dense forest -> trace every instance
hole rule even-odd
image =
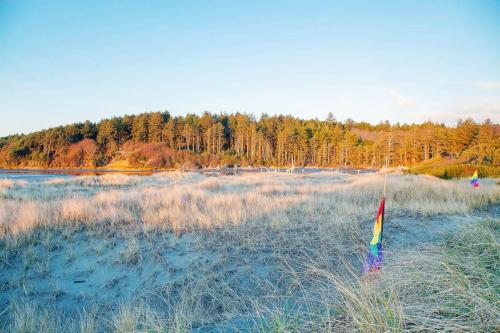
[[[324,120],[304,120],[289,116],[273,116],[263,115],[257,120],[254,116],[246,114],[211,114],[206,112],[201,115],[191,114],[173,117],[167,112],[152,112],[101,120],[98,124],[88,121],[48,129],[24,135],[13,135],[0,138],[0,167],[97,167],[118,165],[139,168],[192,168],[222,165],[283,166],[291,165],[326,166],[378,167],[384,164],[387,156],[391,166],[414,166],[421,162],[438,158],[476,165],[500,167],[500,126],[488,120],[479,124],[470,119],[460,121],[454,127],[428,122],[420,124],[391,124],[387,121],[376,125],[349,120],[342,122],[336,120],[331,114]]]

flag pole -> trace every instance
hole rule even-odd
[[[391,149],[392,135],[389,135],[388,142],[388,148],[386,156],[385,164],[386,170],[384,178],[384,183],[383,198],[385,198],[387,185],[387,181],[388,165],[388,158],[390,154]]]
[[[384,207],[382,211],[382,217],[380,235],[380,240],[381,246],[382,248],[383,231],[385,219],[385,200],[387,185],[388,164],[388,155],[386,155],[386,171],[384,177],[384,184],[383,197],[382,199]]]
[[[385,206],[385,198],[387,186],[387,170],[385,170],[383,196],[378,210],[377,215],[373,229],[373,237],[370,243],[370,249],[366,259],[364,267],[365,273],[377,272],[381,270],[381,266],[383,258],[383,251],[382,247],[383,231],[384,222]],[[386,159],[385,164],[387,168],[388,165],[388,155],[386,155]]]
[[[387,171],[388,165],[388,156],[386,156],[386,164],[385,162],[386,170],[384,176],[384,183],[383,196],[385,199],[387,184],[387,177],[388,169]]]

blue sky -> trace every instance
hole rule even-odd
[[[324,119],[330,111],[341,121],[349,117],[359,121],[421,122],[428,119],[453,124],[460,118],[471,116],[478,121],[488,118],[500,123],[500,1],[182,1],[33,1],[0,0],[0,135],[26,132],[87,119],[95,121],[110,116],[168,109],[174,115],[204,112],[237,112],[279,114],[290,114],[304,118]]]

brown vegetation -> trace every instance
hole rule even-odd
[[[370,215],[371,204],[377,200],[375,193],[380,192],[382,178],[378,175],[348,176],[338,174],[334,176],[309,175],[289,177],[284,175],[267,174],[251,175],[237,177],[207,178],[197,174],[166,173],[148,177],[146,182],[141,181],[141,176],[110,175],[89,177],[85,176],[67,180],[52,180],[41,188],[5,181],[3,199],[0,208],[0,214],[3,218],[0,225],[0,235],[7,236],[29,231],[34,228],[77,223],[114,225],[127,224],[138,227],[146,226],[165,229],[177,232],[203,228],[215,228],[228,224],[238,224],[248,220],[258,219],[281,209],[315,199],[315,206],[324,205],[334,214],[345,215]],[[466,213],[474,209],[500,200],[500,189],[489,180],[482,181],[482,191],[471,191],[465,182],[451,183],[431,177],[417,177],[407,176],[391,183],[391,189],[388,200],[391,200],[390,211],[425,215]],[[25,193],[30,199],[20,206],[17,198],[8,193]],[[88,187],[93,195],[82,197],[83,188]],[[135,186],[131,192],[129,186]],[[38,198],[38,190],[42,196]]]
[[[247,330],[266,332],[308,331],[312,332],[461,331],[495,331],[499,326],[499,309],[496,295],[498,251],[498,208],[500,189],[494,180],[483,178],[480,189],[474,189],[464,180],[445,181],[433,177],[410,175],[403,176],[389,175],[384,237],[386,254],[383,272],[378,277],[360,278],[361,262],[367,250],[373,220],[383,187],[383,175],[348,175],[324,172],[316,174],[269,174],[211,177],[190,173],[165,173],[146,177],[118,175],[56,179],[45,183],[0,181],[0,268],[3,272],[0,278],[0,329],[15,332],[67,332],[193,331]]]

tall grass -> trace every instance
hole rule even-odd
[[[426,174],[445,179],[470,178],[475,171],[478,171],[479,177],[500,177],[500,166],[496,165],[479,165],[469,164],[455,160],[440,158],[434,158],[423,162],[409,169],[411,173],[420,174]]]
[[[39,184],[8,185],[0,195],[0,268],[6,275],[0,279],[0,330],[16,332],[128,332],[135,331],[170,332],[242,330],[270,332],[347,332],[498,331],[500,318],[498,297],[500,269],[498,205],[500,190],[494,180],[483,178],[480,189],[472,189],[466,181],[446,181],[426,176],[388,176],[386,254],[383,271],[378,275],[362,276],[360,271],[373,220],[383,187],[383,175],[348,176],[335,173],[322,173],[312,175],[252,175],[214,178],[191,174],[166,174],[143,178],[75,179]],[[81,300],[64,298],[64,287],[70,292],[76,286],[70,283],[60,288],[57,284],[70,268],[99,282],[108,269],[118,274],[85,292],[95,292],[90,304],[78,305]],[[411,242],[398,242],[409,234],[415,239]],[[486,217],[481,223],[471,215]],[[39,293],[37,283],[44,286]]]
[[[207,229],[257,220],[273,212],[279,211],[301,203],[308,203],[304,209],[319,207],[330,210],[333,214],[363,216],[370,214],[381,193],[384,178],[376,175],[358,176],[329,176],[324,174],[311,176],[244,176],[233,179],[229,177],[213,178],[196,177],[164,181],[160,176],[156,184],[150,180],[142,184],[132,176],[132,181],[114,177],[101,180],[67,180],[63,184],[51,182],[41,185],[25,186],[21,188],[8,188],[0,202],[0,237],[29,232],[39,227],[63,226],[78,223],[89,225],[132,225],[139,228],[159,228],[181,232],[196,229]],[[464,181],[446,182],[432,177],[418,176],[390,177],[387,209],[391,212],[430,215],[464,213],[498,202],[500,198],[500,190],[492,180],[483,180],[480,190],[471,189]]]
[[[381,273],[361,277],[347,265],[343,272],[322,270],[313,266],[309,268],[318,281],[322,282],[325,293],[335,289],[339,292],[337,299],[326,306],[335,308],[344,329],[363,332],[496,332],[500,327],[500,303],[498,299],[498,293],[500,286],[500,247],[498,241],[500,234],[500,221],[485,220],[478,224],[464,226],[458,233],[449,235],[443,243],[421,249],[402,250],[398,253],[391,253]],[[335,327],[321,327],[320,330],[336,330]],[[335,318],[334,322],[339,322],[339,318]]]

